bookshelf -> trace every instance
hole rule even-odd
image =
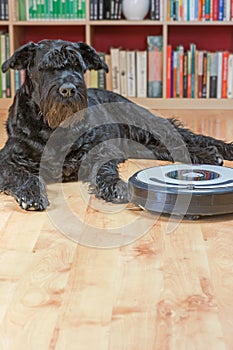
[[[84,41],[95,47],[97,51],[109,52],[111,46],[115,47],[120,46],[128,50],[138,49],[142,50],[147,48],[146,39],[148,35],[163,35],[163,62],[166,62],[166,48],[168,44],[185,46],[194,41],[200,50],[228,50],[233,53],[233,21],[175,21],[167,20],[167,14],[164,12],[164,21],[155,21],[148,19],[141,21],[113,20],[89,20],[89,0],[86,1],[86,20],[54,20],[47,21],[43,20],[21,21],[17,20],[16,7],[17,0],[9,1],[9,20],[5,21],[0,21],[0,30],[8,31],[10,39],[10,52],[13,53],[16,48],[25,43],[31,40],[36,41],[44,39],[55,39],[59,38],[74,41]],[[166,98],[166,64],[163,64],[163,98],[131,98],[135,101],[148,108],[158,109],[233,109],[233,99],[227,98],[223,99],[203,98]],[[0,109],[9,106],[12,100],[11,98],[2,98],[0,101]],[[11,85],[12,95],[14,95],[14,72],[11,72]],[[164,4],[164,11],[166,12],[167,4],[169,0],[163,0]]]

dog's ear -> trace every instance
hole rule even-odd
[[[32,42],[29,42],[29,43],[22,46],[17,49],[11,57],[2,64],[2,72],[4,73],[11,68],[16,70],[20,70],[25,69],[27,68],[29,61],[30,63],[33,58],[35,53],[35,51],[38,46],[38,45]]]
[[[104,69],[107,74],[109,70],[109,69],[107,65],[100,57],[94,48],[90,46],[85,43],[81,42],[77,42],[75,45],[78,50],[82,56],[84,62],[86,66],[86,70],[93,70],[91,69],[97,70]]]

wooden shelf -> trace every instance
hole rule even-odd
[[[164,21],[163,24],[171,26],[233,26],[233,22],[229,21]]]
[[[187,109],[194,110],[192,109],[199,110],[233,110],[233,99],[178,99],[172,98],[168,99],[158,98],[128,98],[138,104],[148,109]],[[8,109],[13,102],[13,98],[2,98],[0,101],[0,109]]]
[[[63,20],[46,21],[44,20],[38,21],[34,21],[30,20],[32,21],[15,21],[11,24],[14,26],[64,26],[62,25],[69,26],[85,26],[87,25],[86,21],[80,20],[73,21]]]
[[[144,107],[150,109],[196,109],[196,110],[200,109],[225,110],[232,110],[233,106],[233,99],[199,99],[181,98],[183,99],[175,98],[171,98],[167,99],[161,98],[129,98],[134,102],[135,102]]]
[[[86,8],[87,20],[52,20],[54,21],[43,20],[19,21],[16,17],[16,0],[9,1],[9,21],[0,21],[0,27],[6,27],[10,35],[10,52],[13,53],[18,46],[34,38],[35,41],[44,39],[46,34],[48,38],[69,38],[69,32],[71,40],[76,36],[75,30],[71,29],[79,26],[81,31],[77,30],[77,40],[84,40],[89,44],[95,46],[96,50],[99,50],[98,44],[102,45],[102,39],[106,35],[107,44],[105,46],[109,49],[111,45],[118,45],[121,40],[127,45],[128,36],[120,39],[121,34],[125,27],[129,27],[132,33],[132,42],[129,43],[129,49],[137,49],[143,46],[147,35],[156,35],[160,32],[163,37],[163,48],[164,50],[163,59],[166,63],[166,49],[168,42],[175,45],[178,41],[181,45],[183,37],[186,45],[195,39],[198,48],[198,39],[202,46],[206,43],[206,48],[211,50],[218,46],[222,49],[225,44],[233,53],[233,22],[219,21],[168,21],[165,12],[164,15],[165,21],[156,21],[148,19],[140,21],[130,20],[89,20],[89,0],[86,1]],[[233,99],[184,99],[172,98],[168,99],[164,98],[157,99],[147,98],[134,98],[133,100],[141,104],[147,108],[158,109],[222,109],[232,109],[233,105]],[[13,99],[0,99],[0,108],[7,108]],[[163,75],[163,97],[166,93],[166,68],[164,64]],[[12,71],[11,77],[12,79],[12,92],[14,95],[14,75]],[[217,38],[210,37],[215,27]],[[164,9],[166,9],[169,0],[163,0]],[[114,32],[113,41],[110,40],[111,36],[111,30]],[[116,30],[118,34],[117,43],[113,43],[116,37]],[[198,27],[196,35],[194,27]],[[96,38],[102,38],[97,41],[96,47]],[[29,29],[36,27],[34,31]],[[133,38],[134,29],[135,27],[135,35]],[[184,31],[182,27],[185,27]]]

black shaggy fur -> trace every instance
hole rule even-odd
[[[111,116],[110,123],[94,126],[95,114],[85,112],[88,107],[117,102],[124,103],[123,111],[132,117],[135,110],[132,103],[120,95],[111,92],[98,89],[87,89],[84,80],[84,72],[92,69],[96,70],[103,69],[107,72],[108,68],[93,48],[82,42],[73,43],[60,40],[44,40],[37,43],[31,42],[19,48],[2,66],[3,73],[9,69],[26,70],[25,82],[16,93],[13,103],[9,110],[9,116],[6,124],[8,139],[4,147],[0,152],[0,190],[13,196],[23,209],[45,210],[49,203],[47,197],[44,179],[39,176],[42,154],[50,137],[60,124],[64,124],[60,136],[64,142],[70,142],[66,134],[65,121],[76,112],[72,135],[79,134],[70,146],[63,163],[61,181],[74,181],[79,180],[91,182],[90,188],[96,196],[105,200],[118,203],[125,202],[129,199],[128,186],[118,175],[118,164],[125,161],[127,155],[117,145],[110,147],[103,142],[112,139],[131,139],[142,144],[153,153],[154,158],[173,161],[173,156],[167,145],[175,136],[169,131],[168,124],[181,136],[188,149],[191,162],[195,163],[222,164],[223,159],[233,160],[233,144],[224,142],[207,136],[197,135],[186,129],[173,120],[167,120],[153,115],[145,109],[138,107],[140,117],[146,124],[148,120],[154,124],[159,133],[163,133],[163,142],[156,135],[133,124],[114,122],[114,112]],[[51,181],[56,181],[60,175],[56,171],[56,166],[47,154],[48,176]],[[89,153],[97,144],[99,148],[98,155],[93,158],[88,159]],[[85,165],[80,175],[79,168],[86,158]],[[140,157],[147,156],[146,152],[138,152]],[[108,120],[111,111],[105,111]],[[184,156],[181,161],[189,161]]]

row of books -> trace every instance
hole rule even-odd
[[[166,70],[167,74],[166,79],[166,98],[185,98],[233,98],[233,54],[228,51],[209,52],[204,50],[197,50],[196,45],[192,42],[189,49],[185,51],[182,45],[173,50],[171,45],[167,45],[167,65]]]
[[[182,21],[180,20],[187,21],[231,21],[233,18],[233,0],[168,0],[167,5],[168,5],[167,12],[167,19],[169,20]]]
[[[8,20],[9,18],[8,0],[0,0],[0,20]]]
[[[122,13],[122,0],[90,0],[90,20],[119,20],[123,18]],[[150,0],[150,8],[149,15],[151,20],[162,20],[163,16],[162,17],[163,11],[163,1],[159,0]]]
[[[233,98],[233,54],[228,51],[224,51],[210,52],[206,50],[197,50],[196,46],[193,42],[187,50],[181,45],[174,49],[168,44],[167,49],[166,76],[166,98]],[[101,53],[101,57],[108,65],[110,69],[110,73],[106,75],[103,70],[90,72],[90,86],[102,88],[114,91],[128,97],[146,97],[161,98],[163,95],[163,67],[162,36],[147,36],[147,50],[124,50],[120,48],[110,48],[110,54]]]
[[[90,86],[93,87],[105,88],[111,90],[124,96],[133,97],[162,97],[162,89],[163,85],[162,80],[163,60],[162,45],[163,47],[162,36],[148,36],[147,39],[148,50],[124,50],[120,48],[115,48],[113,46],[110,50],[110,54],[100,53],[101,57],[108,64],[110,72],[106,75],[103,70],[90,72]]]
[[[17,5],[19,20],[78,20],[82,20],[86,19],[86,0],[17,0]]]
[[[122,13],[122,0],[90,0],[90,20],[117,20],[121,19]]]
[[[11,96],[11,88],[10,73],[9,71],[5,73],[0,72],[0,98],[12,97]],[[8,58],[10,54],[9,43],[9,34],[4,32],[0,32],[0,67],[4,61]]]

